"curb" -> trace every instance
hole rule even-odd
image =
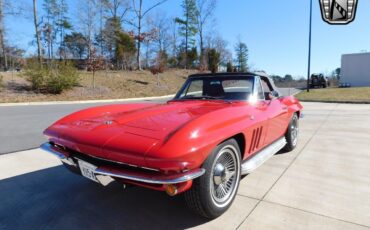
[[[298,91],[292,94],[292,96],[294,96],[300,93],[302,90],[298,90]]]
[[[353,101],[327,101],[311,100],[303,100],[299,99],[300,102],[308,102],[323,103],[327,103],[344,104],[370,104],[370,101],[357,101],[359,102]]]
[[[0,107],[15,106],[37,105],[61,105],[66,104],[64,105],[73,104],[82,104],[103,103],[120,102],[141,101],[146,101],[160,99],[168,99],[175,96],[176,95],[164,95],[166,96],[150,97],[133,98],[121,99],[116,99],[96,100],[92,100],[72,101],[56,101],[36,102],[30,102],[10,103],[0,103]]]

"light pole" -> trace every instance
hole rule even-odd
[[[310,91],[309,86],[310,73],[311,57],[311,39],[312,23],[312,0],[310,0],[310,14],[309,19],[310,17],[309,22],[309,42],[308,59],[308,65],[307,82],[307,92],[309,92]]]

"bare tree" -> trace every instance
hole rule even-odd
[[[150,20],[150,26],[156,33],[156,35],[153,40],[157,44],[157,48],[159,52],[167,51],[170,45],[171,36],[169,31],[170,29],[169,20],[167,16],[163,13],[162,12],[158,12],[152,20]]]
[[[57,33],[57,29],[56,29],[59,7],[57,0],[44,0],[43,6],[44,10],[46,13],[45,18],[46,16],[46,21],[43,26],[43,28],[44,40],[46,41],[48,48],[47,46],[48,52],[48,59],[50,60],[54,58],[54,45],[56,38]]]
[[[40,24],[38,20],[37,2],[37,0],[33,0],[33,13],[34,23],[36,38],[37,44],[37,48],[38,60],[41,65],[42,62],[42,50],[41,45],[40,30],[39,28]]]
[[[2,51],[2,55],[4,59],[4,68],[5,70],[9,67],[8,66],[6,51],[5,45],[4,26],[4,0],[0,0],[0,43]]]
[[[129,12],[130,8],[128,0],[100,0],[102,5],[108,13],[109,17],[118,19],[120,22],[121,24],[125,19],[125,17],[128,12]]]
[[[201,63],[204,57],[204,43],[205,29],[207,28],[208,24],[212,18],[213,15],[216,7],[216,0],[198,0],[196,1],[197,9],[197,26],[199,38],[200,46],[200,59]]]
[[[21,10],[21,8],[17,7],[14,6],[14,2],[7,0],[0,0],[0,43],[2,55],[4,59],[4,69],[8,69],[8,61],[6,49],[7,49],[5,42],[5,22],[4,24],[5,15],[16,15],[20,14]]]
[[[92,85],[94,90],[96,88],[95,73],[99,70],[103,69],[104,64],[104,60],[103,57],[99,56],[96,54],[96,50],[94,47],[90,47],[91,49],[90,57],[87,64],[88,68],[89,69],[87,70],[92,72]]]
[[[176,19],[172,19],[169,24],[170,34],[170,39],[171,55],[176,58],[178,46],[178,33]]]
[[[136,37],[135,35],[137,42],[137,68],[142,71],[141,62],[141,44],[144,40],[145,39],[143,36],[142,32],[143,26],[142,24],[143,20],[148,13],[155,8],[160,5],[167,1],[168,0],[162,0],[157,2],[148,8],[147,9],[143,9],[143,0],[132,0],[132,5],[136,18],[136,22],[129,22],[130,24],[136,28],[137,32]]]
[[[96,19],[98,14],[97,13],[98,8],[95,0],[84,0],[81,2],[83,2],[80,6],[79,15],[79,19],[81,27],[81,29],[86,40],[87,45],[88,49],[88,56],[87,54],[88,59],[90,59],[94,49],[93,44],[95,38],[96,32]]]

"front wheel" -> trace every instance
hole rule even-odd
[[[297,113],[295,113],[291,119],[286,133],[285,136],[287,143],[285,147],[284,146],[284,150],[288,152],[294,150],[297,145],[298,141],[299,129],[299,119]]]
[[[229,139],[216,147],[209,156],[202,166],[207,172],[201,177],[194,180],[192,188],[185,193],[185,199],[189,207],[194,211],[200,215],[212,219],[217,217],[224,213],[231,205],[236,195],[239,186],[241,171],[240,149],[237,142],[233,139]]]

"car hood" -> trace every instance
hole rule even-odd
[[[216,110],[224,108],[228,105],[227,103],[203,101],[187,101],[183,102],[169,102],[165,104],[148,104],[147,106],[130,110],[119,111],[119,107],[123,105],[117,105],[117,107],[112,107],[113,112],[107,111],[101,114],[93,115],[84,118],[63,122],[63,124],[73,128],[83,129],[88,131],[95,132],[103,129],[114,129],[118,127],[124,131],[155,139],[161,139],[175,129],[198,117]]]
[[[82,112],[78,112],[60,120],[48,128],[44,133],[52,141],[68,147],[80,152],[85,153],[99,157],[114,159],[122,161],[122,156],[126,154],[132,163],[133,161],[132,157],[137,157],[137,161],[143,160],[141,158],[149,149],[165,139],[172,133],[184,126],[191,121],[205,114],[230,106],[229,103],[221,101],[187,101],[175,102],[176,101],[163,104],[140,104],[114,105],[92,108]]]

